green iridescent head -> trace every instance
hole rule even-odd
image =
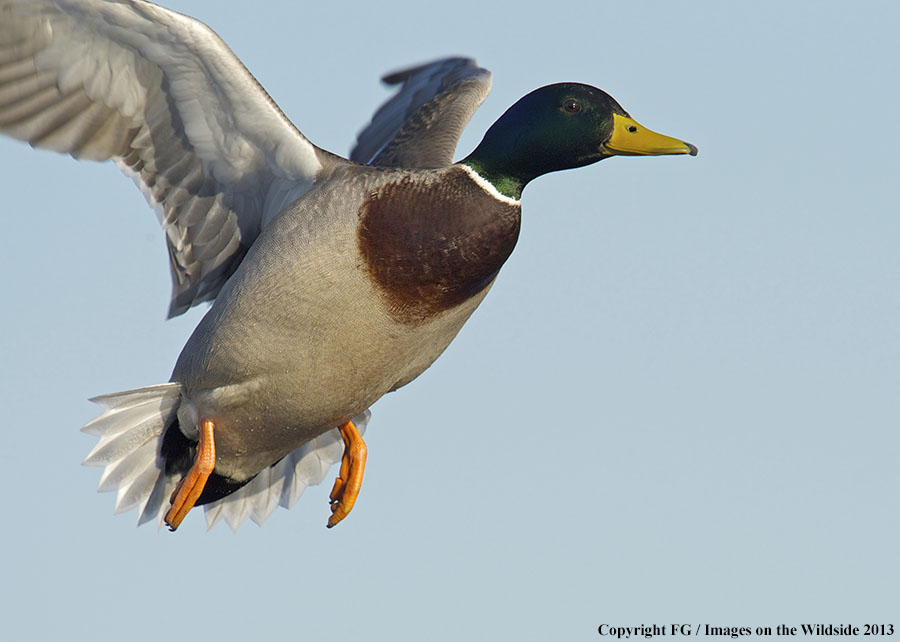
[[[688,143],[656,133],[640,125],[608,94],[594,87],[576,83],[560,83],[543,87],[526,95],[506,111],[488,131],[479,145],[462,163],[468,165],[496,187],[503,195],[518,199],[525,185],[536,177],[551,172],[584,166],[614,155],[638,155],[697,154],[697,148]]]

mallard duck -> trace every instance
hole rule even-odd
[[[468,58],[443,59],[385,77],[399,89],[362,132],[348,160],[317,147],[296,129],[221,39],[199,21],[141,0],[0,0],[0,129],[7,135],[81,159],[112,160],[136,181],[158,213],[165,232],[173,281],[170,317],[206,300],[213,303],[183,348],[168,383],[94,398],[105,411],[83,429],[101,437],[84,464],[105,466],[99,490],[117,490],[116,513],[137,507],[140,523],[154,520],[175,530],[194,505],[205,505],[210,526],[222,516],[234,529],[247,516],[261,524],[278,504],[290,508],[306,485],[321,482],[332,462],[342,461],[332,492],[329,527],[343,520],[356,502],[367,457],[362,432],[374,401],[418,377],[442,353],[489,290],[519,237],[521,192],[530,181],[549,172],[588,165],[615,155],[697,154],[694,146],[639,126],[615,100],[596,87],[573,83],[550,84],[528,94],[503,113],[473,152],[454,164],[453,155],[461,132],[490,90],[491,74]]]

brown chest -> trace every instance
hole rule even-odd
[[[445,180],[426,182],[404,177],[383,186],[369,197],[359,209],[358,246],[368,272],[383,295],[391,315],[400,323],[416,324],[458,305],[484,289],[493,279],[514,248],[520,228],[520,206],[494,198],[478,185],[459,167],[448,171]]]

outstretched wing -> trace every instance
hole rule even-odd
[[[179,315],[196,303],[214,298],[269,219],[287,203],[308,190],[321,166],[316,148],[296,129],[223,41],[207,26],[191,18],[139,0],[0,0],[0,131],[35,145],[90,160],[113,159],[124,172],[133,176],[156,209],[166,233],[173,280],[170,316]]]
[[[456,146],[465,127],[476,110],[488,95],[491,85],[491,73],[471,59],[454,57],[443,59],[387,75],[381,80],[390,85],[402,84],[398,92],[376,111],[371,122],[358,136],[356,144],[350,155],[351,160],[365,164],[392,167],[435,168],[452,164]]]

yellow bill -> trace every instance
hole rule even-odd
[[[698,151],[697,147],[689,143],[657,133],[644,127],[628,116],[613,114],[614,122],[613,133],[605,147],[611,155],[658,155],[689,154],[696,157]]]

